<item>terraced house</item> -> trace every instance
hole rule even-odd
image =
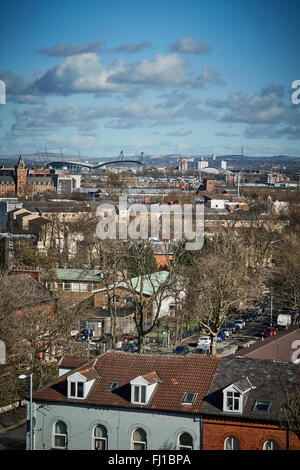
[[[33,449],[44,450],[57,449],[80,450],[156,450],[163,449],[176,450],[229,450],[300,449],[300,441],[296,431],[291,429],[284,405],[286,387],[300,385],[300,375],[299,366],[290,363],[276,364],[272,361],[232,357],[225,358],[203,355],[176,356],[169,354],[134,354],[122,352],[109,351],[75,368],[65,369],[58,379],[34,394],[32,412],[35,424],[33,434]]]

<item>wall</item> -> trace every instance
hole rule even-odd
[[[216,420],[211,420],[203,419],[203,450],[224,450],[224,442],[227,437],[232,436],[236,437],[240,441],[240,450],[263,450],[263,445],[266,440],[273,440],[277,442],[281,450],[286,450],[286,431],[278,428],[278,426],[264,424],[257,424],[249,422],[242,423],[231,421],[227,421],[222,419]],[[300,441],[294,433],[290,433],[290,450],[300,450]]]
[[[34,416],[36,420],[34,436],[34,450],[50,450],[52,445],[52,431],[54,423],[58,420],[62,420],[68,425],[69,450],[92,450],[92,430],[95,425],[100,424],[106,427],[108,432],[108,450],[131,450],[130,443],[133,429],[140,426],[147,434],[147,450],[176,449],[177,437],[182,432],[188,432],[192,435],[195,451],[200,449],[200,419],[189,416],[176,416],[175,414],[146,412],[137,410],[112,409],[81,405],[72,406],[63,404],[52,404],[48,403],[41,407],[41,404],[34,404]]]

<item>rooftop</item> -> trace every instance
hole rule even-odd
[[[153,410],[176,411],[185,413],[200,412],[204,403],[203,399],[208,392],[214,376],[220,362],[220,357],[193,355],[184,357],[168,354],[164,355],[154,354],[134,354],[123,352],[109,351],[87,363],[84,367],[79,368],[75,371],[80,373],[83,369],[93,367],[98,377],[84,402],[91,405],[132,408],[140,408]],[[138,376],[142,376],[153,380],[161,379],[150,402],[146,405],[135,405],[131,403],[130,382]],[[39,401],[70,402],[67,396],[66,379],[69,374],[65,374],[58,380],[35,393],[34,400]],[[183,395],[187,393],[199,393],[192,405],[187,406],[182,403]],[[119,382],[119,387],[111,391],[109,390],[111,382]]]

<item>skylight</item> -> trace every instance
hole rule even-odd
[[[110,385],[108,390],[111,391],[112,391],[118,388],[119,384],[119,382],[112,382]]]
[[[255,401],[253,408],[253,411],[269,411],[271,403],[270,401]]]
[[[197,394],[195,393],[191,393],[185,392],[181,403],[184,404],[193,404],[196,398]]]

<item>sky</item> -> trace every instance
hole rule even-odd
[[[145,154],[221,155],[240,154],[242,146],[245,155],[256,156],[288,155],[300,157],[300,104],[292,103],[292,83],[300,78],[300,2],[296,0],[138,0],[50,0],[0,0],[0,77],[6,88],[6,104],[0,104],[0,155],[40,152],[57,152],[98,158],[118,156],[122,150],[127,157]]]

